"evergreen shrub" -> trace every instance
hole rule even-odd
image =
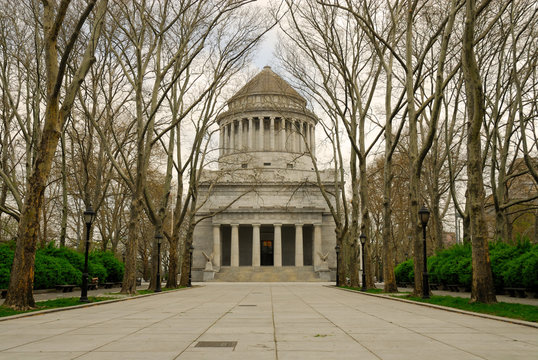
[[[495,287],[497,291],[507,287],[517,287],[538,290],[538,244],[531,244],[529,240],[524,238],[518,238],[514,245],[501,242],[490,242],[489,247],[492,272]],[[472,282],[472,264],[471,245],[455,245],[447,249],[440,251],[428,258],[428,270],[430,282],[444,284],[454,284],[470,286]],[[413,268],[413,260],[411,259],[396,266],[395,271],[397,282],[413,282],[413,277],[409,275]]]
[[[399,264],[395,269],[395,275],[397,283],[414,283],[414,275],[413,260],[409,259]]]
[[[90,255],[90,262],[102,265],[106,270],[106,278],[99,277],[101,282],[121,282],[123,278],[124,270],[124,264],[117,259],[112,252],[108,251],[105,252],[101,251],[93,251]]]

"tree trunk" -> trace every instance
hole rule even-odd
[[[62,132],[61,139],[60,137],[61,143],[62,165],[62,215],[61,220],[60,243],[60,247],[65,247],[66,245],[67,218],[68,207],[67,184],[67,167],[66,163],[65,142],[65,132]]]
[[[167,288],[177,288],[178,281],[177,277],[179,268],[179,247],[178,249],[179,241],[179,236],[175,231],[169,242],[169,246],[170,252],[169,256],[168,277],[166,285]]]
[[[190,257],[190,248],[192,244],[193,240],[193,234],[195,225],[194,225],[192,217],[189,217],[190,224],[186,233],[185,238],[182,255],[181,271],[180,276],[180,281],[179,286],[188,286],[189,275],[191,270]]]
[[[123,277],[121,293],[126,294],[136,294],[136,269],[138,249],[138,236],[137,229],[138,222],[142,208],[142,203],[138,196],[135,193],[132,200],[129,220],[128,229],[128,238],[125,245],[125,264],[124,277]]]
[[[473,272],[472,281],[471,302],[492,303],[496,301],[490,262],[484,208],[485,195],[484,191],[480,131],[485,115],[482,85],[473,47],[474,39],[474,29],[476,14],[476,7],[475,0],[466,0],[466,15],[463,39],[462,64],[467,100],[468,127],[467,150],[467,163],[468,183],[469,209],[471,232],[472,256],[472,266]]]

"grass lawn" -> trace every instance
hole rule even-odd
[[[394,297],[398,297],[414,301],[422,302],[449,307],[455,308],[463,310],[481,313],[523,320],[534,322],[538,322],[538,307],[532,305],[509,303],[501,302],[493,304],[475,303],[469,303],[469,299],[465,298],[449,296],[433,296],[429,299],[423,299],[419,297],[415,297],[408,295],[401,296],[397,295],[393,295]]]
[[[48,309],[66,307],[78,305],[82,304],[79,297],[73,297],[69,298],[61,298],[43,301],[36,302],[36,308],[31,310],[23,311],[16,311],[6,306],[2,305],[0,307],[0,317],[10,316],[13,315],[30,312]],[[112,297],[94,297],[90,296],[88,298],[91,303],[109,300],[115,299]]]

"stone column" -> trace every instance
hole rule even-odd
[[[259,120],[258,146],[258,150],[263,151],[264,149],[264,120],[262,116]]]
[[[270,151],[275,151],[275,119],[276,118],[272,117],[270,119]]]
[[[305,122],[305,134],[307,147],[309,150],[311,147],[311,135],[310,126],[308,122]]]
[[[283,118],[281,118],[280,137],[280,145],[281,151],[286,151],[286,120]]]
[[[298,267],[302,267],[303,265],[303,227],[302,229],[303,224],[296,224],[295,227],[295,266]]]
[[[321,224],[315,224],[314,227],[314,234],[313,249],[314,265],[315,267],[319,267],[321,263],[321,260],[318,253],[321,253],[322,249],[321,246]]]
[[[312,137],[310,138],[310,142],[312,149],[312,155],[316,156],[316,126],[314,125],[312,125]]]
[[[252,266],[257,267],[261,266],[260,265],[260,224],[253,224],[252,227],[253,227],[252,248]]]
[[[302,153],[305,151],[305,143],[304,145],[305,140],[304,127],[304,123],[301,121],[299,121],[299,152]]]
[[[223,155],[224,143],[224,128],[221,124],[221,126],[219,126],[219,157]]]
[[[216,268],[221,266],[221,240],[220,225],[218,224],[213,224],[213,264]]]
[[[280,224],[275,224],[274,227],[274,238],[273,249],[274,263],[274,267],[281,267],[282,265],[282,250],[281,235],[281,231],[282,225]]]
[[[239,265],[239,234],[238,230],[239,225],[237,224],[231,224],[231,266],[234,267],[238,267]]]
[[[228,151],[228,143],[227,138],[228,134],[227,125],[228,124],[223,125],[223,134],[224,132],[223,139],[223,154],[226,154]]]
[[[243,119],[239,119],[238,124],[238,142],[237,147],[239,151],[242,151],[243,149]]]
[[[253,150],[253,139],[254,135],[253,126],[253,118],[249,118],[248,121],[248,150],[251,151]]]
[[[230,125],[230,151],[231,153],[235,152],[235,121],[232,121]]]
[[[300,141],[301,141],[299,133],[300,130],[298,121],[294,120],[294,152],[300,152]]]

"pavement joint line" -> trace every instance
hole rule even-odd
[[[311,309],[316,313],[327,320],[330,323],[342,332],[369,352],[374,356],[377,358],[381,360],[382,358],[372,350],[368,347],[363,344],[350,334],[326,316],[320,312],[311,305],[307,303],[304,299],[296,294],[295,291],[291,290],[290,292],[302,301],[305,305]],[[331,300],[334,301],[334,299]]]
[[[252,288],[249,292],[233,305],[226,311],[225,311],[214,321],[201,333],[191,342],[175,357],[174,356],[174,360],[177,359],[199,339],[211,328],[219,321],[231,312],[231,310],[239,305],[241,301],[243,301],[252,292]]]
[[[425,337],[431,340],[445,345],[481,359],[487,360],[487,359],[477,354],[471,352],[467,350],[435,338],[431,336],[427,333],[420,332],[413,329],[385,319],[376,315],[360,310],[350,306],[345,303],[339,302],[340,304],[351,308],[356,311],[360,311],[361,313],[366,314],[384,322],[388,322],[394,325],[407,330],[415,334],[420,336]],[[474,328],[466,326],[467,329],[475,330]],[[343,290],[349,290],[349,292],[358,292],[353,290],[347,289]],[[414,315],[414,313],[409,311],[405,311],[408,313]],[[368,293],[361,293],[364,294],[370,294]],[[498,335],[497,333],[493,335]]]
[[[414,301],[388,295],[363,292],[339,287],[332,285],[323,285],[323,286],[336,289],[358,294],[381,298],[413,304],[421,306],[433,308],[441,310],[479,317],[488,319],[511,323],[529,327],[538,328],[538,323],[535,323],[523,320],[516,319],[504,317],[481,313],[468,311],[460,309],[427,303]]]
[[[275,316],[274,310],[273,291],[273,287],[271,284],[270,288],[271,308],[272,315],[273,335],[273,339],[275,347],[275,359],[278,360],[278,344],[276,334],[276,328],[275,319],[274,314]]]
[[[194,287],[189,288],[185,287],[164,292],[145,294],[114,299],[91,303],[85,303],[77,305],[35,311],[13,315],[10,316],[0,317],[0,322],[5,321],[18,319],[27,317],[43,315],[45,314],[78,309],[95,306],[113,303],[130,300],[139,299],[151,296],[155,296],[184,290],[193,289]]]

